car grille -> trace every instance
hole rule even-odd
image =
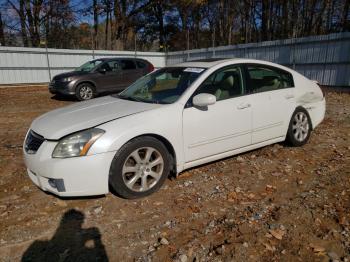
[[[37,134],[31,130],[30,130],[27,136],[25,143],[25,151],[30,154],[35,154],[40,147],[41,145],[44,141],[45,140],[44,137],[43,137],[38,134]]]

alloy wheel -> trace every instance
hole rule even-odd
[[[87,100],[92,98],[93,96],[93,91],[91,87],[86,85],[84,85],[80,88],[79,92],[80,96],[83,100]]]
[[[123,166],[122,173],[123,180],[126,186],[131,190],[135,192],[142,192],[147,191],[156,185],[162,176],[163,171],[164,167],[164,160],[162,156],[159,151],[154,148],[150,147],[142,147],[144,148],[139,148],[132,152],[126,159]]]
[[[292,127],[293,135],[294,137],[297,141],[302,142],[307,138],[309,132],[310,124],[309,126],[308,116],[303,112],[298,112],[294,117]]]

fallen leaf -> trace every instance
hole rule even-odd
[[[233,191],[233,192],[228,193],[227,196],[227,200],[230,202],[235,202],[237,199],[237,193]]]
[[[325,250],[325,248],[316,244],[310,244],[311,249],[312,248],[315,253],[322,252],[326,251]]]
[[[285,233],[286,232],[280,229],[273,229],[275,230],[271,230],[269,231],[271,235],[275,237],[276,239],[281,240],[282,240],[283,237]]]
[[[269,243],[265,243],[263,244],[267,250],[274,252],[276,249],[275,247],[268,244]]]

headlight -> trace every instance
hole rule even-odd
[[[65,158],[81,156],[85,156],[90,148],[97,139],[102,136],[105,131],[97,128],[93,128],[73,134],[63,138],[59,142],[56,146],[52,154],[52,158]]]
[[[73,77],[65,77],[67,78],[63,78],[62,81],[65,82],[70,82],[74,80]]]

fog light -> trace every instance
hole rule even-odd
[[[49,180],[48,178],[48,184],[53,188],[57,189],[58,192],[63,192],[67,191],[65,189],[64,180],[62,179],[54,179],[50,178]]]

